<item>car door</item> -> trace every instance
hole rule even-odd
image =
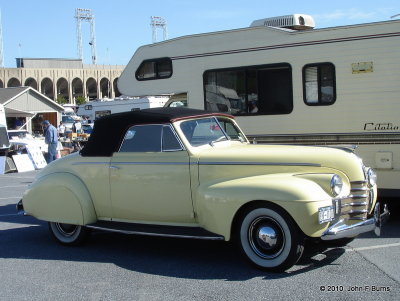
[[[127,131],[119,151],[113,155],[110,165],[110,177],[111,199],[113,210],[113,219],[123,221],[162,223],[162,222],[181,223],[192,223],[194,218],[190,184],[189,156],[170,125],[140,125],[130,127]]]

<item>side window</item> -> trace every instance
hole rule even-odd
[[[160,58],[158,59],[146,60],[142,62],[137,70],[135,75],[137,80],[141,81],[146,80],[162,79],[172,77],[172,62],[170,58]]]
[[[285,62],[280,64],[255,66],[237,68],[225,70],[209,70],[204,73],[205,109],[209,111],[226,112],[235,115],[266,115],[289,114],[293,111],[292,73],[291,66]]]
[[[246,139],[242,134],[240,130],[229,120],[222,118],[220,118],[219,116],[218,121],[227,135],[233,140],[246,141]]]
[[[162,125],[145,125],[141,126],[134,126],[128,129],[125,135],[124,139],[120,148],[119,152],[161,152],[161,143]]]
[[[335,70],[334,64],[328,63],[321,63],[319,64],[311,64],[304,66],[303,71],[303,94],[304,102],[308,105],[329,105],[333,104],[336,100]]]
[[[164,127],[163,125],[162,142],[162,150],[165,151],[175,151],[182,150],[182,147],[176,136],[169,125],[165,125]]]

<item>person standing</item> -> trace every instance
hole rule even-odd
[[[59,126],[58,127],[58,133],[60,137],[64,137],[65,135],[65,124],[64,126],[63,122],[60,122]]]
[[[48,144],[48,151],[46,160],[48,164],[56,159],[57,150],[58,138],[58,133],[56,128],[47,120],[46,120],[42,122],[43,128],[44,126],[45,143]]]
[[[75,120],[73,125],[72,127],[72,131],[75,133],[80,134],[82,131],[82,125],[80,121],[79,120]]]
[[[88,124],[88,118],[85,116],[82,117],[82,122],[80,123],[84,124]]]

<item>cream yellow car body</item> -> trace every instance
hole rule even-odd
[[[352,153],[332,148],[325,148],[260,145],[246,145],[236,142],[224,142],[216,148],[198,149],[188,147],[187,151],[157,154],[156,163],[166,162],[170,163],[187,161],[190,167],[191,181],[185,192],[186,199],[179,202],[172,198],[182,187],[182,182],[177,182],[176,164],[161,165],[165,172],[159,174],[159,165],[153,165],[153,171],[149,171],[148,163],[153,154],[115,154],[111,157],[84,158],[77,153],[57,161],[39,173],[37,179],[24,194],[23,201],[25,211],[38,219],[83,225],[93,223],[98,219],[128,222],[151,223],[174,225],[200,226],[229,240],[234,217],[241,207],[252,201],[263,201],[275,203],[287,211],[307,236],[318,237],[328,228],[328,223],[318,224],[318,208],[331,205],[332,201],[328,179],[334,174],[340,175],[346,181],[341,195],[350,194],[350,181],[363,181],[364,177],[358,157]],[[124,189],[117,190],[115,198],[121,200],[122,213],[113,207],[109,182],[113,181],[128,185],[134,182],[136,187],[147,187],[148,178],[137,179],[134,175],[123,180],[118,176],[119,171],[109,167],[116,162],[126,162],[130,160],[135,162],[135,174],[146,174],[161,186],[150,189],[137,189],[134,196],[129,197]],[[158,202],[150,205],[142,200],[149,200],[149,193],[159,194],[161,190],[166,202]],[[182,208],[188,198],[192,198],[192,203],[186,202],[186,207]],[[141,201],[131,205],[133,198]],[[136,212],[144,212],[143,216],[137,216]],[[189,169],[186,175],[189,180]],[[171,211],[179,212],[166,214]],[[155,213],[150,216],[148,212]],[[125,210],[131,206],[131,210]]]
[[[53,225],[66,224],[89,226],[101,221],[126,224],[168,226],[204,229],[226,240],[231,240],[237,233],[237,228],[249,213],[259,208],[271,208],[295,224],[307,238],[320,238],[330,231],[328,239],[335,239],[336,229],[331,230],[332,224],[340,225],[345,220],[344,231],[338,231],[353,236],[359,232],[346,232],[352,225],[365,227],[359,223],[376,223],[375,219],[366,220],[373,214],[377,198],[376,183],[368,183],[367,168],[363,166],[361,159],[349,150],[321,147],[274,145],[250,145],[245,138],[215,142],[194,146],[184,132],[182,123],[205,116],[189,116],[171,121],[171,125],[182,146],[181,150],[160,152],[129,152],[115,151],[109,156],[88,156],[75,153],[53,162],[39,172],[34,182],[23,195],[22,203],[24,211],[28,214]],[[320,209],[329,207],[336,209],[335,219],[325,222],[320,221]],[[265,259],[261,253],[262,263],[255,254],[254,263],[265,268],[287,267],[294,263],[279,262],[264,266]],[[341,180],[341,190],[339,195],[333,194],[331,180],[336,174]],[[218,116],[219,121],[227,120],[239,129],[235,122],[227,116]],[[263,247],[276,246],[272,235],[270,241]],[[283,234],[290,237],[290,232],[285,232],[286,226],[282,226]],[[348,217],[359,217],[340,219],[341,212]],[[259,226],[260,230],[272,230],[268,227]],[[375,226],[367,225],[371,231]],[[245,235],[245,231],[241,230],[240,235]],[[279,250],[277,257],[284,252]],[[215,118],[208,113],[207,117]]]

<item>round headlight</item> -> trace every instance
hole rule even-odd
[[[367,179],[368,183],[370,186],[374,186],[376,184],[377,180],[377,176],[375,172],[372,168],[369,168],[367,171]]]
[[[343,186],[343,182],[339,175],[333,175],[333,176],[330,183],[331,189],[333,196],[337,196],[341,193]]]

